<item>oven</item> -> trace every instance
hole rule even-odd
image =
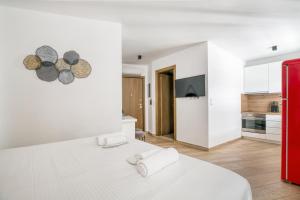
[[[242,115],[242,131],[247,132],[251,132],[255,133],[264,134],[266,133],[266,115],[264,114],[245,113],[244,113]]]

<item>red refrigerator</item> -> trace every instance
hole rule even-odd
[[[283,62],[282,67],[282,161],[281,174],[282,180],[296,184],[300,184],[300,59],[296,59]]]

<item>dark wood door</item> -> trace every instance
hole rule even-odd
[[[123,77],[122,82],[122,108],[125,115],[129,115],[136,118],[137,119],[136,128],[144,130],[144,78],[134,77]]]
[[[173,110],[174,105],[173,102],[173,77],[172,75],[164,74],[160,74],[160,88],[161,86],[160,95],[160,113],[161,125],[160,123],[161,131],[161,135],[166,135],[175,133],[174,132],[174,122],[173,115],[174,117]]]

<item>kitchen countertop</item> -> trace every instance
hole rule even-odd
[[[251,114],[259,114],[272,115],[281,115],[281,112],[276,113],[272,112],[254,112],[249,111],[245,112],[242,112],[242,115],[244,113],[248,114],[246,113]]]

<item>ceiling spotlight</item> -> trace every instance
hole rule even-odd
[[[277,45],[275,45],[271,47],[272,49],[272,51],[277,51],[278,47],[277,49]]]
[[[141,60],[142,59],[142,55],[138,55],[138,60]]]

